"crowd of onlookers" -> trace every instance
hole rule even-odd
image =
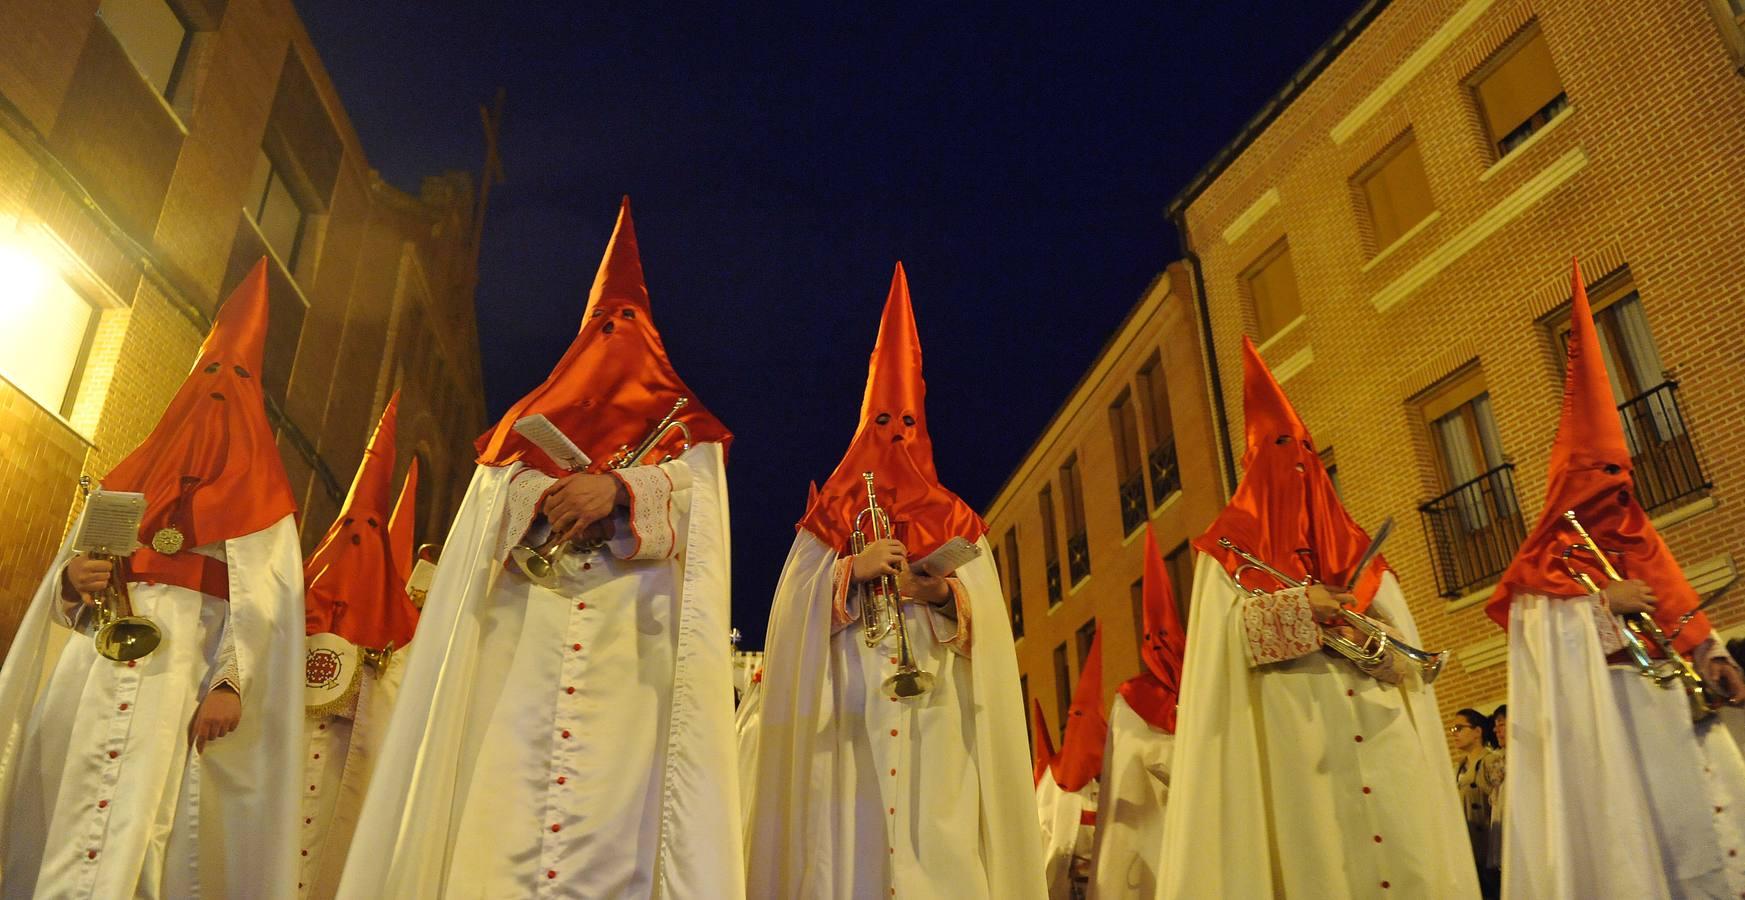
[[[1454,772],[1483,893],[1486,898],[1499,896],[1503,825],[1505,760],[1507,741],[1507,705],[1499,705],[1490,717],[1472,708],[1458,710],[1448,730],[1457,758]]]

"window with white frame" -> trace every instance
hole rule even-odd
[[[97,309],[68,283],[50,262],[42,258],[26,243],[0,242],[0,374],[39,406],[62,417],[70,417],[78,376],[85,360],[99,317]]]
[[[167,99],[173,101],[187,71],[194,31],[175,8],[165,0],[102,0],[97,14],[125,50],[137,69],[153,88]]]
[[[269,245],[289,273],[295,276],[298,272],[298,258],[302,249],[308,217],[303,205],[286,177],[286,169],[263,149],[258,152],[255,169],[245,199],[247,210]]]

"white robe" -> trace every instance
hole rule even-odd
[[[721,447],[703,443],[663,466],[673,477],[670,519],[676,550],[670,559],[622,559],[607,551],[565,553],[555,591],[536,586],[503,566],[510,485],[522,466],[479,467],[452,529],[409,652],[406,674],[342,876],[340,897],[737,897],[743,881],[728,632],[728,509]],[[620,510],[618,534],[628,533]]]
[[[1109,734],[1092,859],[1094,867],[1089,896],[1093,898],[1154,898],[1159,880],[1158,853],[1162,843],[1174,736],[1150,725],[1133,710],[1118,692],[1111,705]]]
[[[1410,675],[1403,686],[1388,685],[1358,671],[1350,661],[1319,651],[1285,662],[1250,668],[1240,607],[1245,597],[1216,559],[1202,554],[1196,572],[1172,770],[1182,775],[1172,785],[1161,858],[1159,898],[1477,897],[1476,870],[1453,781],[1448,774],[1448,753],[1433,691]],[[1397,582],[1390,573],[1384,577],[1373,604],[1412,644],[1422,646]]]
[[[907,607],[908,632],[918,666],[936,676],[934,688],[920,698],[900,702],[884,698],[879,685],[893,671],[894,637],[869,650],[857,624],[832,633],[834,551],[803,529],[796,537],[773,601],[767,638],[757,766],[748,836],[748,893],[755,898],[939,897],[960,900],[1039,898],[1043,893],[1040,850],[1015,655],[995,569],[986,554],[956,572],[970,607],[971,659],[935,643],[929,614]]]
[[[1693,727],[1682,689],[1656,686],[1630,666],[1608,666],[1597,632],[1593,603],[1528,595],[1513,598],[1510,621],[1509,759],[1504,847],[1504,897],[1518,898],[1587,898],[1738,897],[1745,889],[1745,761],[1727,728],[1715,720]]]
[[[762,683],[760,679],[748,683],[735,714],[735,733],[737,748],[739,780],[742,788],[747,788],[754,782],[757,762],[759,727],[763,693]],[[741,828],[749,826],[751,807],[749,789],[741,793]]]
[[[399,648],[390,656],[387,669],[379,674],[367,665],[362,669],[358,691],[350,710],[343,715],[305,716],[304,789],[298,823],[302,853],[298,887],[300,897],[327,898],[335,896],[366,792],[381,749],[405,667],[407,648]]]
[[[134,612],[156,622],[164,638],[157,649],[133,665],[99,657],[90,638],[56,624],[61,571],[71,554],[71,534],[35,595],[0,674],[0,810],[0,893],[7,897],[293,897],[296,880],[296,831],[303,650],[301,553],[290,516],[262,531],[223,543],[229,578],[229,602],[178,586],[129,584]],[[235,656],[242,703],[241,721],[232,733],[194,752],[189,727],[215,669],[226,628]]]
[[[1053,900],[1068,900],[1073,894],[1075,861],[1090,858],[1096,826],[1085,824],[1086,812],[1093,817],[1097,814],[1099,782],[1093,779],[1076,791],[1067,791],[1054,781],[1052,774],[1045,774],[1041,783],[1050,788],[1038,792],[1041,811],[1044,877],[1048,896]]]

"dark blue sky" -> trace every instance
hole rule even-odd
[[[941,479],[978,508],[985,506],[1152,276],[1180,254],[1163,207],[1360,4],[1359,0],[1057,5],[757,4],[705,11],[702,4],[296,0],[374,166],[392,183],[415,192],[423,174],[478,167],[483,154],[476,105],[508,90],[501,151],[510,181],[496,189],[488,217],[477,302],[488,411],[495,416],[544,377],[572,338],[621,194],[631,194],[656,321],[679,373],[736,435],[730,472],[736,624],[760,647],[769,598],[805,502],[807,481],[828,476],[854,431],[870,348],[894,261],[905,261],[924,347],[930,418]]]

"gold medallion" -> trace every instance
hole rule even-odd
[[[159,553],[166,555],[174,555],[182,549],[184,542],[184,536],[179,530],[172,526],[168,526],[157,531],[152,540],[152,548]]]

